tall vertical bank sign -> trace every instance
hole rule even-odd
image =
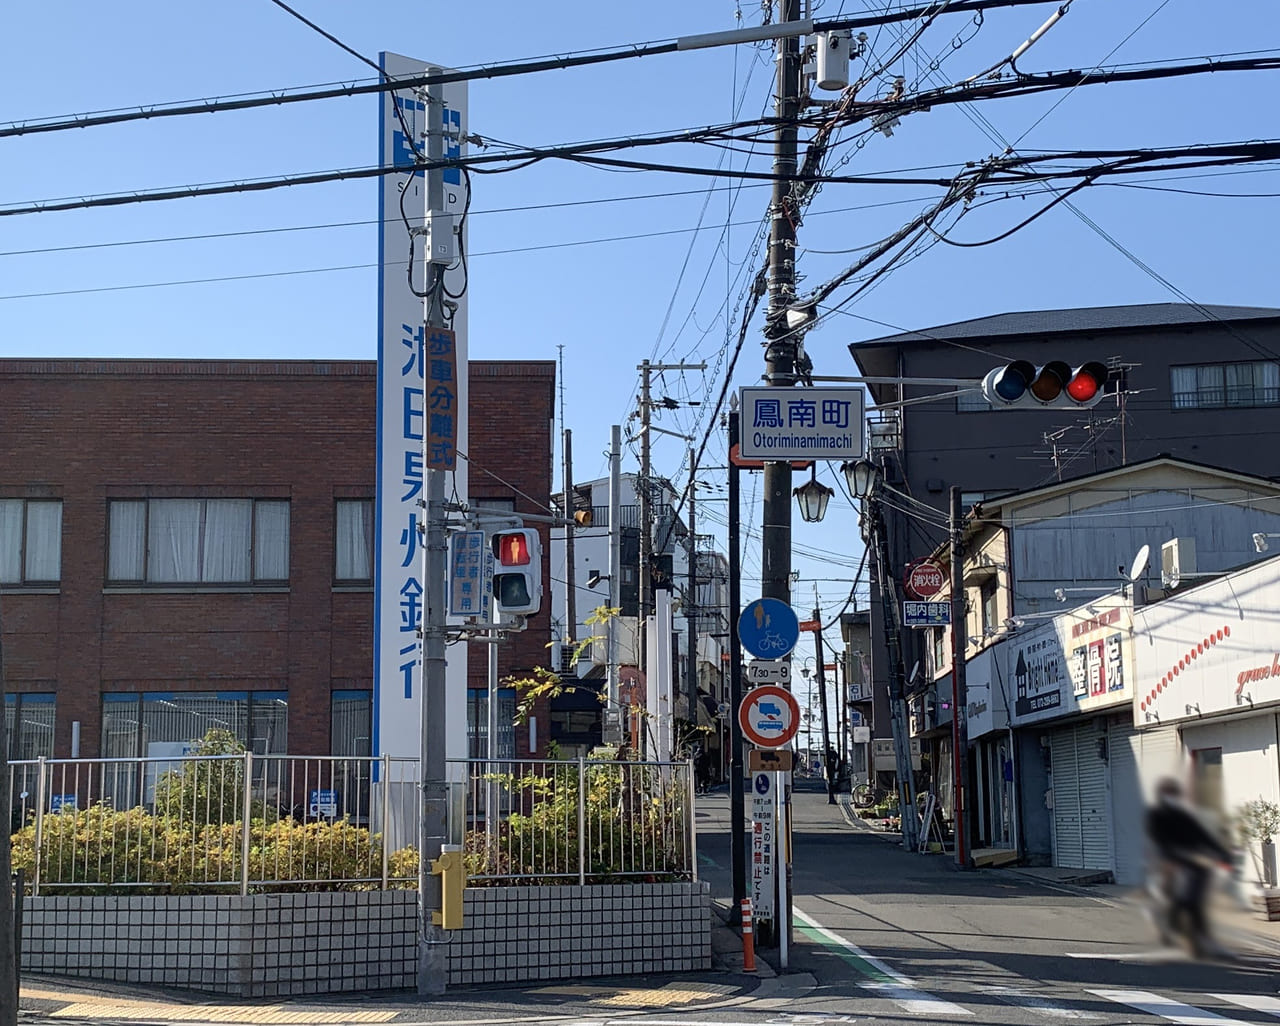
[[[429,174],[441,176],[445,212],[460,216],[465,206],[465,185],[460,169],[426,172],[414,169],[415,154],[426,157],[428,129],[443,131],[445,156],[459,156],[466,117],[466,85],[458,83],[433,88],[433,103],[411,89],[380,93],[380,166],[404,170],[380,177],[379,218],[379,292],[377,410],[377,483],[374,532],[374,641],[372,754],[405,757],[419,756],[422,691],[422,620],[426,592],[423,579],[425,445],[449,418],[460,450],[467,449],[467,357],[465,297],[457,302],[452,334],[425,329],[423,293],[426,238],[409,234],[424,227]],[[464,645],[449,649],[446,703],[451,757],[466,756]],[[419,76],[442,69],[391,53],[381,53],[383,74],[393,79]],[[465,467],[455,460],[435,461],[454,477],[446,485],[446,493],[467,496]],[[461,266],[446,271],[446,287],[456,295],[466,284]],[[412,240],[413,268],[408,267]]]

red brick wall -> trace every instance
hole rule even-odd
[[[372,592],[333,592],[334,499],[374,495],[376,368],[372,362],[333,362],[0,360],[0,403],[6,427],[0,442],[0,497],[59,498],[63,501],[62,570],[58,594],[5,593],[0,601],[7,691],[57,691],[55,755],[69,755],[71,722],[82,723],[81,755],[97,755],[101,736],[101,691],[289,690],[289,750],[303,755],[329,751],[331,689],[372,686]],[[219,593],[105,590],[107,500],[144,497],[284,497],[291,501],[289,589]],[[470,457],[543,504],[550,493],[550,422],[555,365],[548,363],[474,365]],[[544,656],[549,624],[545,613],[502,656],[508,666],[524,665],[534,653]]]

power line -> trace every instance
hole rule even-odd
[[[187,101],[165,104],[142,105],[128,109],[8,122],[0,127],[0,138],[118,124],[135,121],[223,112],[355,96],[485,79],[495,79],[686,51],[728,42],[723,33],[635,44],[615,50],[580,51],[501,64],[490,64],[363,84],[353,84],[306,91],[276,90],[266,94],[244,96],[235,99]],[[924,6],[861,17],[795,23],[796,34],[869,27],[894,22],[915,20],[936,8],[936,2]],[[1033,6],[1054,0],[961,0],[948,6],[947,13],[974,14],[991,8]]]

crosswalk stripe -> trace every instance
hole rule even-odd
[[[1209,996],[1250,1010],[1264,1013],[1276,1017],[1280,1017],[1280,999],[1264,995],[1248,994],[1213,994]]]
[[[1046,1016],[1081,1021],[1097,1020],[1103,1017],[1099,1014],[1065,1006],[1046,999],[1038,995],[1024,993],[1004,987],[990,987],[990,991],[1003,1002]]]
[[[1165,1019],[1183,1026],[1250,1026],[1241,1020],[1230,1018],[1145,991],[1107,990],[1088,990],[1091,994]]]
[[[947,1016],[973,1016],[972,1011],[954,1003],[918,989],[913,981],[851,942],[821,925],[798,909],[794,909],[793,915],[806,931],[841,949],[843,955],[867,976],[857,984],[863,989],[888,999],[910,1014],[935,1018]]]

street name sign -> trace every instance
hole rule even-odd
[[[740,390],[741,408],[739,453],[742,458],[781,462],[797,460],[856,460],[864,458],[864,393],[858,387],[745,387]]]
[[[762,684],[788,684],[791,679],[791,665],[789,661],[783,660],[754,659],[747,665],[747,681],[753,685]]]
[[[758,659],[773,660],[780,659],[792,651],[799,639],[799,624],[795,613],[785,602],[774,598],[762,598],[752,602],[742,611],[738,623],[739,640],[743,648]]]
[[[763,685],[751,690],[743,699],[739,709],[739,722],[745,739],[762,748],[782,748],[794,738],[799,726],[800,714],[798,703],[790,691],[775,685]]]
[[[951,603],[947,601],[940,602],[926,601],[903,601],[903,626],[908,627],[931,627],[946,626],[951,623]]]

